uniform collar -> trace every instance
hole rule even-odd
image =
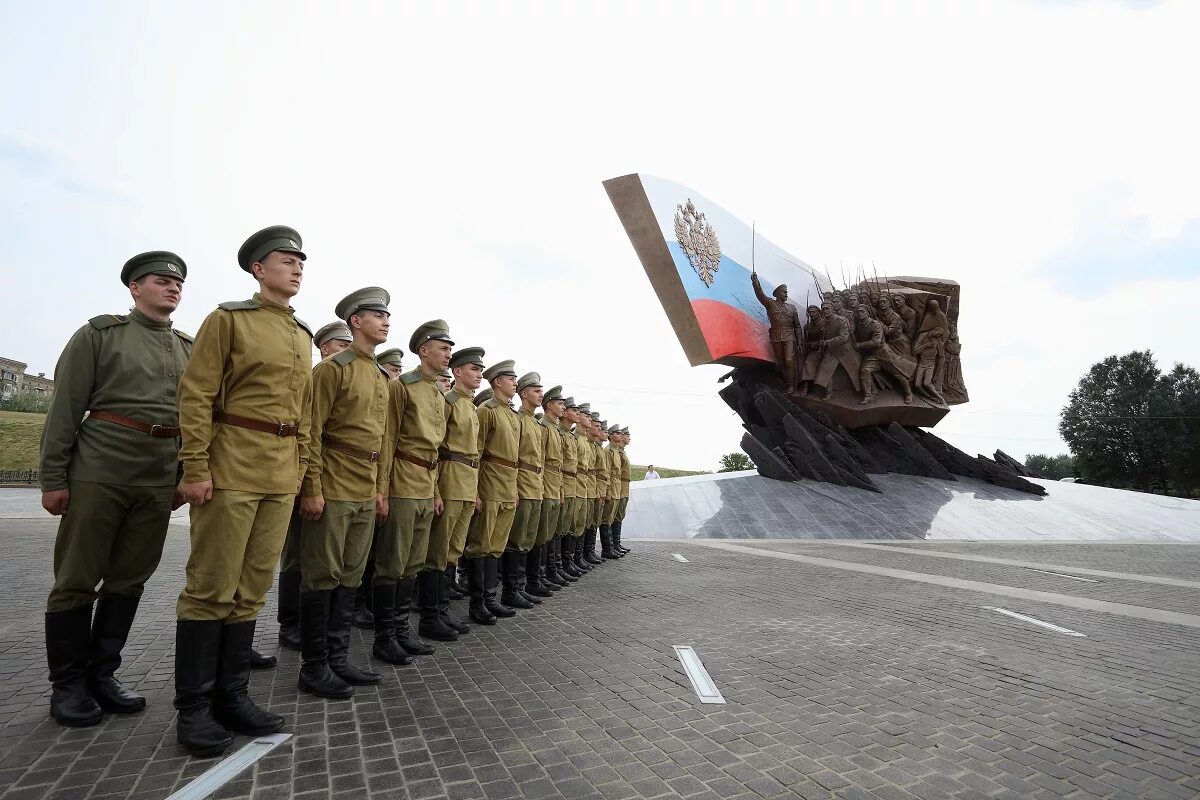
[[[160,330],[172,329],[172,324],[170,321],[162,322],[154,320],[136,308],[132,308],[129,315],[130,319],[148,328]]]
[[[294,309],[290,306],[283,306],[266,298],[260,292],[255,292],[252,299],[261,304],[263,308],[282,315],[290,316],[294,316]]]

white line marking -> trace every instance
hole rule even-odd
[[[681,554],[677,553],[672,553],[673,557],[678,561],[682,563],[690,563],[688,559]]]
[[[1071,579],[1078,581],[1096,583],[1100,581],[1094,579],[1090,579],[1051,571],[1032,568],[1025,568],[1027,570],[1060,577]]]
[[[1018,619],[1047,628],[1053,631],[1076,637],[1086,637],[1086,634],[1081,633],[1062,627],[1025,615],[1010,611],[1002,608],[985,606],[984,608],[988,610],[992,610],[1010,617]]]
[[[726,704],[725,700],[694,650],[691,646],[672,646],[683,665],[684,670],[692,684],[695,692],[702,703],[713,704]]]
[[[279,745],[291,737],[291,734],[281,733],[256,738],[232,755],[222,760],[181,789],[169,796],[166,800],[202,800],[209,797],[227,783]]]

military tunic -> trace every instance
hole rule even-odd
[[[324,510],[318,521],[303,520],[301,542],[302,592],[340,587],[356,588],[360,583],[370,548],[375,519],[375,501],[388,406],[389,382],[372,356],[353,346],[320,362],[313,370],[312,423],[307,472],[302,485],[302,497],[324,497]]]
[[[255,619],[271,585],[300,481],[306,472],[310,428],[312,352],[311,333],[289,307],[279,305],[256,293],[251,300],[221,304],[202,323],[180,385],[179,399],[184,483],[213,481],[212,501],[191,507],[191,550],[176,613],[181,620],[224,620],[228,625]],[[278,426],[295,426],[296,436],[280,435],[215,421],[218,413]]]
[[[617,520],[622,521],[626,514],[630,496],[631,470],[630,462],[625,450],[623,443],[619,448],[620,463],[619,470],[621,491],[620,492],[620,504],[618,509]]]
[[[560,422],[558,428],[562,445],[563,493],[563,503],[558,524],[557,535],[567,534],[574,529],[578,490],[578,446],[576,437],[571,434],[564,424]]]
[[[564,494],[563,457],[563,435],[559,426],[544,416],[539,422],[542,439],[543,464],[542,483],[542,507],[535,546],[545,545],[557,533]]]
[[[578,450],[577,471],[578,480],[577,485],[577,501],[574,530],[570,533],[576,537],[581,537],[585,527],[589,527],[590,511],[594,504],[596,488],[595,477],[592,473],[595,459],[594,452],[589,438],[580,428],[576,427],[572,434],[576,441]]]
[[[434,375],[427,375],[418,368],[404,374],[391,384],[387,427],[382,458],[387,465],[380,480],[380,490],[389,497],[389,516],[379,527],[377,549],[375,582],[386,582],[415,577],[425,564],[434,512],[437,477],[438,450],[445,440],[447,429],[447,405]]]
[[[593,506],[593,514],[590,524],[593,528],[601,523],[608,497],[608,456],[602,445],[597,441],[590,441],[594,456],[594,464],[593,468],[596,485],[596,496]]]
[[[517,483],[518,503],[509,537],[508,547],[526,553],[534,546],[539,528],[543,493],[542,478],[544,469],[543,440],[541,421],[523,408],[518,413],[518,462]]]
[[[468,528],[475,509],[475,500],[478,495],[479,461],[479,420],[471,397],[453,389],[444,396],[447,407],[447,427],[445,439],[439,452],[439,465],[435,496],[443,501],[443,512],[433,520],[425,564],[425,569],[443,569],[461,557],[465,548]],[[474,462],[474,466],[457,459],[464,459]]]
[[[491,556],[499,557],[505,549],[513,521],[517,502],[518,421],[516,412],[507,404],[493,397],[476,409],[479,422],[478,449],[482,455],[478,490],[482,508],[474,514],[469,528],[466,552],[468,557]]]
[[[619,468],[620,460],[616,444],[610,443],[603,449],[607,471],[607,496],[602,513],[601,524],[610,525],[614,522],[616,514],[620,501],[620,479]]]
[[[98,315],[77,331],[66,344],[54,372],[55,388],[42,432],[40,466],[42,491],[69,490],[69,506],[59,523],[54,552],[54,583],[47,602],[47,611],[63,611],[93,603],[101,583],[100,594],[138,596],[159,563],[179,474],[178,437],[159,438],[107,420],[83,418],[91,410],[112,412],[147,424],[178,427],[177,390],[191,350],[192,337],[173,329],[171,322],[157,322],[135,309],[127,315]]]

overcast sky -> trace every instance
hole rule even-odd
[[[4,291],[0,352],[49,373],[69,334],[91,316],[129,307],[117,273],[128,256],[151,248],[177,251],[191,269],[176,325],[192,332],[217,302],[248,297],[255,287],[235,261],[245,236],[272,223],[299,229],[310,261],[296,310],[315,327],[333,319],[334,303],[353,288],[378,284],[392,292],[394,344],[428,318],[446,318],[459,345],[483,345],[489,362],[509,357],[632,429],[634,462],[710,470],[741,438],[738,420],[715,395],[721,366],[690,368],[600,183],[610,177],[642,171],[687,185],[757,226],[759,232],[813,265],[875,261],[881,273],[940,276],[962,283],[963,372],[973,402],[954,409],[935,431],[970,452],[1061,452],[1056,419],[1070,389],[1091,364],[1110,354],[1150,348],[1165,368],[1180,360],[1200,367],[1195,305],[1200,291],[1200,121],[1195,98],[1200,2],[723,3],[34,3],[0,0],[0,262]]]

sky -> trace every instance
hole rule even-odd
[[[1069,392],[1090,365],[1111,354],[1150,348],[1165,369],[1179,360],[1200,367],[1200,339],[1192,326],[1200,283],[1200,114],[1194,106],[1200,4],[1192,2],[892,2],[424,3],[378,2],[34,3],[0,0],[0,277],[4,290],[0,353],[50,374],[66,338],[91,316],[128,309],[119,267],[136,252],[165,248],[183,256],[190,271],[176,325],[192,332],[219,301],[247,298],[256,288],[234,259],[245,237],[268,224],[288,224],[302,232],[309,261],[296,312],[315,328],[333,319],[335,302],[357,287],[380,284],[392,293],[393,343],[402,346],[420,322],[443,317],[459,344],[486,347],[488,361],[510,358],[632,430],[631,460],[676,468],[717,469],[720,454],[738,450],[740,422],[716,395],[722,366],[690,367],[600,183],[636,171],[692,186],[810,265],[874,262],[882,273],[947,277],[962,283],[962,367],[972,402],[954,409],[934,431],[969,453],[1063,453],[1056,422]]]

